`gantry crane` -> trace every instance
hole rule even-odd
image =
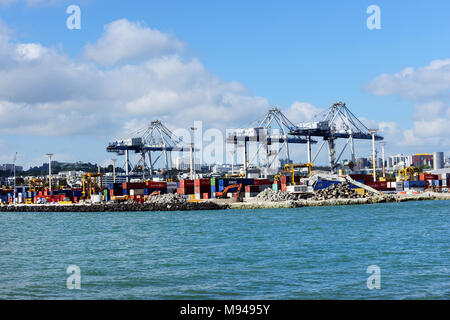
[[[83,178],[82,195],[82,199],[90,199],[93,194],[96,194],[102,191],[103,179],[102,181],[103,174],[101,173],[86,173],[81,177]]]
[[[237,145],[242,142],[244,157],[244,174],[246,177],[248,166],[260,153],[263,149],[265,156],[266,168],[270,167],[283,150],[284,150],[287,160],[290,160],[289,144],[304,144],[317,143],[317,141],[301,137],[298,135],[294,136],[289,133],[295,130],[296,126],[283,114],[279,108],[271,108],[262,121],[260,121],[257,127],[245,129],[236,129],[226,137],[226,143]],[[247,143],[249,142],[256,142],[259,144],[256,152],[249,161]],[[270,150],[270,146],[276,146],[278,150]],[[274,156],[271,161],[270,158],[271,156]]]
[[[190,152],[194,147],[183,144],[182,138],[178,137],[171,131],[159,120],[151,121],[149,126],[138,130],[132,134],[132,138],[119,140],[109,143],[106,151],[116,153],[119,155],[125,155],[125,173],[127,178],[132,174],[140,173],[145,180],[147,172],[151,177],[156,163],[163,156],[166,170],[172,167],[170,153],[174,151],[181,152]],[[134,167],[132,166],[129,153],[131,151],[142,156]],[[152,153],[156,153],[156,156],[152,155]]]
[[[46,179],[30,179],[29,182],[29,191],[35,192],[39,191],[43,191],[45,187],[45,185]]]
[[[413,166],[410,166],[403,169],[399,169],[398,172],[400,182],[401,181],[413,181],[415,176],[421,171],[417,168]]]
[[[363,124],[347,107],[345,103],[341,102],[336,102],[323,114],[317,116],[317,121],[299,123],[290,133],[291,135],[302,136],[306,136],[308,140],[311,137],[322,137],[323,141],[314,157],[311,156],[311,147],[309,143],[308,148],[308,163],[315,162],[315,161],[325,143],[328,142],[329,159],[332,173],[336,171],[336,165],[346,148],[350,143],[352,162],[355,163],[354,139],[362,139],[369,140],[373,138],[377,141],[385,139],[383,137],[374,133]],[[342,150],[336,159],[336,140],[340,138],[348,139]]]

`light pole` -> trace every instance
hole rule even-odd
[[[232,176],[234,174],[234,170],[235,156],[236,151],[234,147],[235,146],[233,143],[233,149],[230,151],[228,152],[231,154],[232,158],[232,168],[231,172]]]
[[[48,156],[49,160],[49,191],[52,192],[52,180],[51,165],[51,161],[54,154],[48,153],[49,154],[45,154]]]
[[[372,136],[372,153],[373,171],[373,181],[375,182],[377,181],[376,176],[376,161],[375,156],[376,158],[375,147],[375,135],[377,131],[377,129],[373,129],[369,130]]]
[[[16,166],[17,152],[15,152],[13,164],[13,180],[14,178],[13,185],[13,200],[14,206],[16,203]]]
[[[380,143],[382,147],[382,163],[383,173],[383,177],[385,177],[385,148],[386,142],[382,142]]]
[[[195,155],[194,142],[195,134],[195,130],[198,128],[192,127],[191,126],[192,136],[191,144],[190,161],[190,165],[191,169],[190,172],[191,180],[194,179],[195,179],[195,158],[194,160]]]
[[[116,163],[117,159],[111,159],[113,163],[113,183],[117,182],[116,181]]]

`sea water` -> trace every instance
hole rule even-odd
[[[442,201],[414,202],[328,207],[307,207],[291,209],[196,211],[172,212],[57,213],[0,213],[0,299],[450,299],[450,202]],[[373,287],[373,276],[378,277],[377,286]],[[379,272],[373,275],[374,266]]]

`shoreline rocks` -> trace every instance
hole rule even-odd
[[[284,191],[276,191],[269,188],[267,188],[261,192],[255,197],[256,201],[260,201],[265,202],[265,201],[272,202],[278,202],[283,201],[296,200],[296,197],[289,193]]]
[[[315,198],[294,200],[290,196],[288,200],[280,200],[270,201],[254,198],[250,201],[242,202],[225,202],[211,200],[199,202],[190,202],[183,198],[177,195],[173,196],[168,195],[153,197],[146,203],[116,203],[98,204],[46,205],[8,205],[0,206],[0,212],[126,212],[135,212],[140,211],[144,212],[165,211],[215,210],[236,209],[266,209],[289,208],[295,208],[311,206],[327,206],[356,205],[413,201],[442,200],[450,200],[450,193],[443,194],[439,193],[427,192],[422,194],[404,195],[390,194],[380,195],[358,198],[338,198],[320,200]]]
[[[226,209],[229,207],[224,204],[218,204],[211,201],[207,201],[204,202],[167,203],[165,202],[157,203],[131,203],[109,204],[103,204],[81,205],[76,204],[70,205],[18,205],[0,206],[0,212],[126,212],[149,211],[149,212],[156,211],[176,211],[199,210],[217,210]]]

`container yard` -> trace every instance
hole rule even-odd
[[[313,173],[310,177],[294,177],[294,184],[291,176],[283,175],[273,180],[265,178],[206,178],[166,182],[154,181],[111,183],[105,188],[91,185],[87,188],[75,189],[71,188],[50,190],[46,187],[22,186],[11,189],[3,187],[0,193],[1,211],[108,211],[149,211],[218,209],[237,208],[275,208],[325,205],[358,204],[414,200],[450,199],[447,187],[450,182],[450,174],[433,175],[429,174],[418,174],[417,180],[397,181],[373,181],[372,175],[350,174],[345,175],[319,174]],[[14,206],[14,195],[17,199]]]
[[[243,152],[243,164],[238,167],[238,171],[231,170],[220,174],[210,172],[200,172],[194,164],[196,148],[194,143],[186,144],[159,121],[152,121],[150,126],[138,131],[137,136],[108,143],[106,151],[125,157],[124,175],[116,176],[115,159],[113,177],[100,172],[84,172],[77,186],[61,186],[52,181],[52,154],[47,154],[49,177],[32,177],[19,184],[4,185],[0,191],[1,210],[61,211],[70,210],[90,211],[157,210],[186,210],[240,208],[245,207],[266,208],[319,205],[356,204],[398,201],[449,198],[450,170],[442,169],[443,154],[436,155],[420,154],[412,157],[417,161],[429,161],[443,171],[436,175],[428,168],[404,165],[387,175],[385,168],[384,150],[385,142],[381,143],[383,156],[381,169],[373,160],[373,168],[367,172],[360,171],[356,159],[355,140],[372,140],[372,159],[376,159],[375,143],[384,139],[366,126],[350,112],[345,103],[339,102],[334,104],[315,122],[294,124],[277,108],[271,109],[257,127],[236,129],[226,137],[226,143],[232,146],[240,146]],[[185,172],[179,171],[177,175],[172,174],[172,152],[190,153],[189,165]],[[290,158],[289,148],[306,145],[307,163],[294,163]],[[316,167],[314,163],[327,143],[329,164],[328,168]],[[250,163],[256,156],[265,159],[265,163],[255,167]],[[340,160],[347,145],[349,149],[351,160]],[[156,168],[158,159],[163,162],[165,168],[159,174]],[[338,150],[336,142],[340,139],[346,142],[342,150]],[[250,154],[249,144],[257,145],[257,154]],[[275,161],[284,153],[286,162],[276,165]],[[131,153],[139,155],[137,163],[132,165]],[[278,149],[275,154],[270,148],[275,144]],[[318,144],[316,153],[312,154],[312,147]]]

